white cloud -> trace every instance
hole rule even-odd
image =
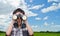
[[[35,20],[41,20],[41,18],[37,17],[36,16]]]
[[[52,6],[45,8],[44,7],[41,11],[43,12],[41,13],[46,13],[52,11],[56,11],[54,10],[60,9],[60,3],[56,4],[57,5],[53,4],[55,5],[52,4]]]
[[[35,25],[30,26],[33,28],[37,28],[39,26]]]
[[[54,25],[56,23],[53,22],[50,24]]]
[[[60,2],[60,0],[48,0],[48,2]]]
[[[18,7],[21,1],[22,0],[1,0],[1,2],[5,4],[9,4],[15,7]]]
[[[11,15],[9,14],[0,14],[0,31],[6,31],[6,30],[8,27],[10,23],[11,19]]]
[[[39,15],[30,11],[29,11],[27,12],[26,13],[27,17],[35,16]]]
[[[0,1],[1,3],[1,0]]]
[[[40,32],[40,26],[38,25],[33,25],[31,26],[34,32],[37,32],[35,31]]]
[[[43,7],[45,5],[43,4],[41,5],[32,6],[31,8],[28,9],[36,9],[36,10]]]
[[[1,19],[8,18],[8,15],[2,15],[1,13],[0,18]]]
[[[60,25],[51,25],[51,27],[58,28],[60,28]]]
[[[7,25],[11,19],[10,17],[12,17],[8,14],[6,15],[1,14],[3,15],[0,15],[0,25],[7,26]]]
[[[30,0],[30,2],[33,2],[33,0]]]
[[[20,2],[20,0],[8,0],[9,4],[13,6],[18,7]]]
[[[58,4],[57,3],[53,3],[52,5],[57,6]]]
[[[7,14],[6,15],[2,14],[0,16],[0,26],[1,30],[0,28],[1,31],[6,31],[6,30],[10,23],[11,19],[11,17],[10,19],[11,15]]]
[[[48,18],[48,16],[47,16],[43,18],[43,20],[47,20]]]
[[[2,0],[5,5],[7,3],[6,0]]]
[[[44,22],[44,26],[48,26],[49,24],[46,22]]]
[[[20,2],[20,0],[4,0],[3,3],[9,4],[15,7],[18,7]]]

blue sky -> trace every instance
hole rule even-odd
[[[60,31],[60,11],[59,13],[60,9],[60,0],[43,0],[45,1],[41,0],[0,0],[0,30],[2,31],[6,31],[7,27],[8,27],[11,20],[12,14],[12,13],[16,8],[20,8],[24,10],[28,18],[29,25],[30,25],[34,32],[35,31]]]

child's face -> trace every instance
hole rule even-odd
[[[17,18],[18,25],[21,25],[22,21],[23,20],[19,18],[18,20]],[[18,12],[17,11],[16,15],[20,15],[18,14],[24,15],[22,13]]]

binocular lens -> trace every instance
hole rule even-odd
[[[21,18],[24,20],[28,19],[27,18],[25,15]]]
[[[14,16],[12,17],[14,20],[18,18],[17,17],[16,15],[12,15]]]

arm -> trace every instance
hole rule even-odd
[[[28,31],[29,35],[29,36],[33,36],[33,32],[27,21],[25,21],[26,27]]]
[[[6,32],[6,36],[10,36],[12,30],[13,24],[14,22],[12,20]]]

